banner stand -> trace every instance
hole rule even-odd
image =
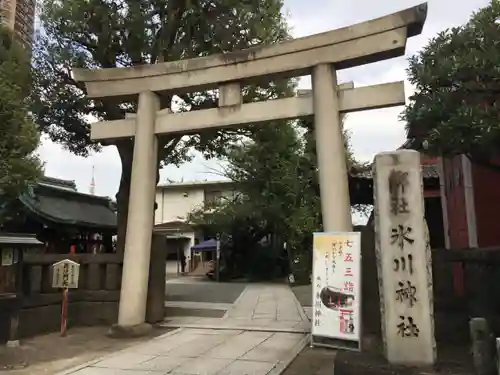
[[[357,351],[361,351],[362,332],[361,319],[361,236],[359,232],[320,232],[314,233],[313,254],[312,306],[313,310],[310,346],[314,346]]]

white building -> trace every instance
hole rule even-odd
[[[216,181],[214,182],[203,181],[198,182],[159,184],[156,189],[156,198],[157,208],[155,212],[155,232],[165,234],[167,238],[167,244],[168,258],[175,261],[183,252],[186,257],[186,271],[193,271],[189,268],[195,268],[195,266],[201,258],[201,254],[196,252],[191,255],[191,247],[205,239],[202,232],[188,222],[188,217],[191,212],[195,210],[204,208],[207,204],[219,199],[234,197],[234,183],[231,181]],[[200,259],[191,259],[199,257]]]

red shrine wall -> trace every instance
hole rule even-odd
[[[500,246],[500,228],[498,219],[500,211],[500,171],[474,164],[472,168],[474,199],[476,212],[476,217],[478,241],[478,247]],[[500,166],[500,160],[496,163]]]
[[[483,247],[500,246],[500,231],[497,219],[500,208],[500,172],[490,168],[471,163],[465,155],[459,155],[451,158],[443,158],[443,180],[446,199],[446,210],[448,223],[449,247],[454,249]],[[500,159],[497,164],[500,165]]]
[[[465,192],[462,156],[456,156],[452,158],[443,158],[442,163],[442,171],[448,223],[448,228],[449,244],[450,248],[465,248],[469,247],[469,242],[467,214],[465,198]]]

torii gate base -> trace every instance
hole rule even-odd
[[[158,149],[156,135],[172,133],[190,134],[207,128],[219,128],[254,123],[265,123],[270,120],[287,119],[314,115],[323,223],[324,231],[350,231],[352,226],[345,155],[339,115],[348,112],[400,105],[405,103],[404,87],[402,82],[352,89],[338,90],[336,70],[365,64],[404,55],[407,38],[421,33],[428,7],[424,4],[380,18],[341,29],[281,43],[232,53],[151,65],[122,68],[91,70],[74,69],[74,80],[85,82],[88,94],[91,98],[102,99],[108,97],[128,99],[138,97],[138,111],[136,116],[128,116],[124,119],[92,124],[92,138],[97,140],[135,137],[127,229],[118,322],[119,330],[139,331],[145,320],[151,240],[154,215],[154,196]],[[300,76],[308,73],[312,75],[312,95],[243,104],[241,86],[264,76],[270,80]],[[219,88],[219,108],[181,113],[170,113],[168,108],[160,111],[158,94],[194,91]]]

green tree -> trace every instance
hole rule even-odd
[[[304,145],[291,122],[283,121],[275,121],[260,128],[251,138],[232,146],[227,155],[228,166],[222,174],[236,183],[236,192],[234,196],[198,210],[191,215],[191,220],[198,224],[208,224],[210,231],[231,235],[233,248],[223,254],[227,265],[236,273],[264,274],[268,277],[277,276],[273,272],[278,260],[282,257],[283,242],[293,247],[317,227],[317,215],[318,209],[314,191],[307,191],[310,187],[307,174],[311,171],[305,159]],[[258,244],[265,236],[272,240],[271,244],[263,248]]]
[[[258,242],[268,235],[272,240],[270,247],[263,252],[267,260],[255,261],[257,268],[261,269],[263,263],[269,263],[271,257],[268,253],[280,254],[286,241],[289,260],[304,255],[306,268],[310,266],[310,260],[313,232],[321,230],[320,198],[313,119],[309,118],[296,122],[278,121],[261,128],[251,139],[232,147],[227,158],[228,166],[222,174],[236,183],[237,194],[234,199],[226,199],[192,213],[191,220],[198,224],[207,225],[215,232],[230,234],[243,266],[252,266],[250,261],[259,248]],[[354,159],[349,143],[349,134],[344,131],[345,147],[349,168],[360,165]]]
[[[281,11],[283,0],[265,0],[246,2],[235,0],[96,0],[74,1],[47,0],[42,3],[41,17],[44,33],[39,39],[35,52],[36,81],[33,96],[33,112],[42,131],[48,134],[53,141],[60,143],[75,154],[85,156],[92,150],[99,150],[101,145],[91,142],[89,135],[89,116],[104,120],[123,119],[126,112],[135,111],[137,103],[112,100],[94,101],[86,98],[84,85],[73,80],[71,76],[71,67],[94,68],[108,68],[134,66],[196,57],[242,49],[261,43],[275,43],[288,38],[288,31]],[[253,127],[237,130],[209,130],[187,137],[172,135],[161,137],[160,146],[159,165],[176,164],[189,159],[188,151],[194,148],[208,157],[224,154],[226,145],[238,139],[241,134],[250,134]],[[115,143],[121,159],[122,173],[117,199],[118,211],[118,250],[123,249],[125,235],[133,149],[133,139],[124,139]],[[185,111],[216,107],[217,95],[213,92],[180,94],[181,105]],[[264,91],[251,86],[244,90],[245,101],[252,100],[257,96],[270,97],[280,92],[280,84],[263,84]],[[164,96],[162,100],[162,108],[172,107],[172,96]]]
[[[28,103],[27,99],[31,85],[31,73],[29,56],[23,48],[13,37],[10,31],[4,28],[0,28],[0,191],[2,195],[2,206],[17,198],[20,193],[40,176],[42,167],[41,163],[35,152],[39,143],[39,134],[35,125],[28,115]]]
[[[475,13],[465,25],[443,31],[430,41],[427,46],[409,60],[408,76],[411,83],[415,86],[416,90],[402,116],[407,122],[411,135],[415,135],[420,144],[425,140],[430,152],[448,155],[464,153],[475,161],[488,163],[492,157],[499,156],[500,140],[500,0],[492,0],[489,5]]]
[[[315,192],[316,171],[310,167],[311,160],[305,151],[305,143],[298,137],[297,130],[290,122],[278,122],[262,130],[250,144],[235,147],[229,157],[230,167],[226,176],[237,182],[241,193],[241,203],[248,207],[241,213],[247,217],[251,211],[253,216],[257,215],[256,222],[265,223],[269,235],[273,234],[277,246],[281,246],[285,241],[293,247],[301,242],[304,236],[309,234],[319,227],[319,203],[318,196]]]

